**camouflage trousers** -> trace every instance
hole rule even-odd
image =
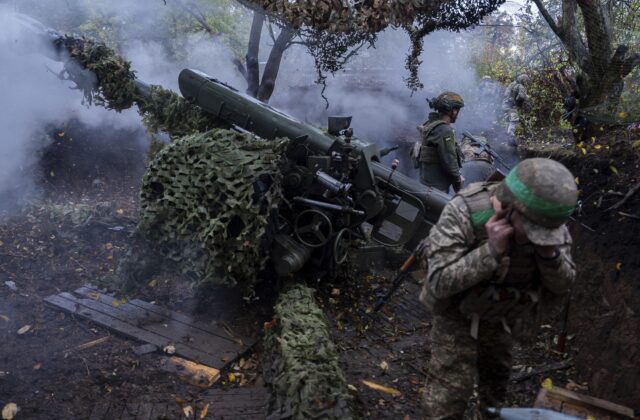
[[[429,362],[426,385],[422,397],[422,403],[425,419],[455,420],[464,419],[475,387],[477,384],[479,407],[498,406],[504,399],[511,370],[513,341],[510,334],[505,331],[501,324],[492,324],[480,323],[478,341],[470,336],[470,321],[456,311],[445,315],[435,315],[431,332],[431,358]],[[480,409],[472,410],[471,418],[483,418]]]

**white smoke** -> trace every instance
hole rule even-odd
[[[447,89],[459,92],[467,102],[456,125],[458,132],[468,129],[477,134],[489,128],[496,116],[487,114],[499,109],[499,103],[481,103],[478,77],[469,62],[472,52],[468,42],[477,34],[472,31],[459,33],[437,32],[426,37],[419,76],[426,87],[412,95],[403,79],[409,74],[404,65],[410,46],[407,34],[399,30],[388,30],[381,34],[375,48],[365,48],[345,70],[328,78],[325,94],[331,105],[326,109],[320,86],[313,84],[316,76],[313,60],[302,46],[294,45],[286,51],[271,104],[305,121],[324,126],[328,115],[353,115],[353,126],[358,137],[386,147],[400,139],[415,140],[417,126],[424,122],[429,111],[426,100]],[[59,30],[86,30],[92,35],[107,33],[116,37],[118,51],[130,61],[140,80],[176,90],[179,71],[187,67],[196,68],[243,91],[247,84],[232,63],[233,52],[218,37],[206,32],[178,35],[180,31],[171,30],[172,20],[180,10],[175,0],[139,0],[96,0],[89,2],[74,0],[25,0],[14,4],[13,8],[20,12],[31,13],[45,24]],[[141,123],[135,110],[117,113],[100,108],[83,106],[81,92],[70,90],[71,83],[58,80],[53,73],[61,70],[61,64],[45,58],[49,46],[41,43],[34,47],[33,35],[21,30],[10,10],[0,8],[0,48],[2,92],[0,103],[5,112],[0,113],[0,194],[9,189],[15,189],[19,182],[28,183],[28,179],[18,180],[17,174],[35,158],[37,150],[46,146],[46,141],[33,139],[39,128],[48,123],[61,122],[72,116],[84,123],[96,126],[127,128],[139,127]],[[232,21],[226,23],[236,31],[236,40],[246,38],[252,15],[235,4],[231,10],[224,10]],[[265,28],[262,38],[260,54],[261,65],[266,61],[272,42]],[[211,2],[209,13],[216,12],[217,2]],[[89,21],[98,22],[97,26],[78,26]],[[238,52],[247,47],[240,44]]]

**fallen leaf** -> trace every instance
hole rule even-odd
[[[277,319],[275,319],[271,320],[273,321],[265,322],[263,326],[265,330],[273,329],[277,324]]]
[[[331,291],[331,295],[334,296],[339,296],[341,292],[340,289],[336,288],[333,288]]]
[[[17,332],[18,335],[22,335],[26,333],[31,330],[32,326],[30,325],[26,325],[22,327],[17,331]]]
[[[87,293],[89,294],[87,295],[95,300],[99,300],[100,296],[101,295],[97,292],[92,291],[92,292]]]
[[[575,182],[578,186],[580,182],[579,177],[575,177]]]
[[[236,380],[236,375],[233,373],[229,373],[228,376],[228,380],[231,382],[235,382]]]
[[[19,410],[19,407],[14,403],[9,403],[4,406],[4,407],[2,411],[2,419],[5,420],[11,420],[15,417]]]
[[[163,350],[165,353],[171,355],[175,354],[176,350],[175,346],[173,345],[168,345],[164,347]]]
[[[353,392],[358,392],[358,390],[354,385],[350,384],[348,384],[348,389]]]
[[[207,403],[201,411],[199,417],[200,419],[204,419],[207,416],[209,408],[209,403]]]
[[[594,145],[594,149],[598,150],[602,148],[602,146],[598,144],[596,145]]]
[[[4,320],[5,322],[9,322],[10,318],[8,316],[4,315],[0,315],[0,319]]]
[[[387,373],[389,370],[389,365],[386,361],[382,361],[379,365],[379,367],[384,371],[382,372]]]
[[[107,243],[104,245],[105,249],[110,250],[113,248],[113,244],[111,243]]]
[[[157,279],[153,279],[148,283],[148,287],[153,288],[155,288],[157,285]]]
[[[33,370],[39,370],[42,366],[42,364],[40,363],[38,363],[33,366]]]
[[[370,388],[390,395],[394,397],[398,397],[402,395],[402,393],[396,389],[378,384],[370,381],[365,380],[361,380],[361,382],[365,385]]]
[[[116,212],[118,215],[122,215],[124,212],[124,210],[122,209],[117,209]]]
[[[612,171],[611,172],[617,175],[618,173],[618,171],[616,167],[612,165],[608,168]]]
[[[542,387],[547,390],[549,390],[553,389],[553,383],[551,379],[552,378],[545,378],[542,383]]]
[[[409,382],[413,385],[419,385],[420,383],[420,382],[417,376],[413,375],[412,374],[409,378]]]
[[[619,271],[621,270],[622,266],[622,262],[617,262],[615,268],[616,266],[616,270]]]
[[[3,246],[4,244],[4,242],[0,240],[0,246]]]
[[[120,302],[118,300],[114,300],[113,299],[112,304],[114,307],[118,307],[120,306]]]
[[[182,408],[186,402],[185,400],[179,397],[175,397],[175,400],[178,405]]]
[[[56,134],[60,137],[64,137],[65,136],[65,132],[63,131],[61,131]]]
[[[188,405],[188,406],[183,407],[183,411],[184,415],[186,418],[190,418],[194,416],[194,411],[192,407],[193,406]]]

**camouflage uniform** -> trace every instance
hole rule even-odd
[[[420,169],[420,181],[425,185],[433,187],[448,193],[451,185],[457,191],[460,187],[460,172],[462,164],[462,156],[458,146],[454,138],[455,133],[450,124],[442,120],[437,112],[433,112],[429,114],[427,122],[418,128],[421,136],[422,142],[419,155]]]
[[[464,190],[447,204],[437,224],[433,227],[427,240],[423,256],[428,262],[428,275],[419,299],[430,308],[434,316],[431,334],[432,350],[426,386],[423,396],[423,405],[426,419],[463,419],[476,382],[481,405],[496,407],[504,397],[510,373],[512,357],[512,335],[519,336],[535,321],[534,310],[541,292],[566,293],[575,276],[575,267],[570,254],[571,237],[565,225],[556,228],[554,236],[562,238],[556,256],[551,259],[540,258],[531,243],[520,245],[512,244],[507,255],[497,255],[489,245],[484,225],[493,213],[490,197],[495,194],[498,184],[477,183]]]
[[[525,86],[523,85],[529,80],[527,75],[521,75],[516,78],[516,80],[509,84],[505,92],[505,96],[503,102],[503,109],[505,113],[505,117],[507,128],[507,133],[512,136],[515,136],[516,130],[520,124],[519,109],[529,102],[529,97]]]

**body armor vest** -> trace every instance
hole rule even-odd
[[[419,152],[419,162],[431,163],[435,163],[439,162],[439,158],[437,149],[438,145],[434,142],[428,141],[428,137],[435,128],[443,124],[448,124],[442,120],[434,120],[420,127],[421,135],[422,135],[420,151]]]
[[[507,254],[502,257],[500,264],[493,277],[489,282],[483,282],[465,293],[460,303],[459,308],[462,313],[472,320],[471,335],[477,339],[479,323],[482,319],[489,322],[501,322],[506,331],[511,332],[512,327],[517,327],[522,321],[523,317],[530,316],[539,299],[540,287],[534,247],[531,243],[520,245],[513,243]],[[469,210],[475,238],[474,248],[483,245],[488,239],[485,228],[485,224],[493,214],[493,208],[490,198],[498,184],[479,183],[472,185],[460,194]]]

